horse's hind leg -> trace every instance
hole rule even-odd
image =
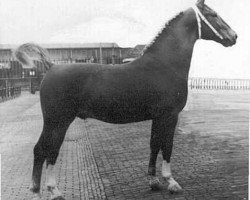
[[[61,146],[63,142],[67,130],[69,125],[68,121],[67,124],[61,125],[60,125],[54,129],[51,138],[49,142],[48,140],[48,149],[47,149],[49,153],[48,154],[46,157],[46,185],[48,190],[51,194],[51,199],[53,199],[62,200],[63,198],[61,195],[61,193],[58,188],[56,183],[55,170],[55,166],[56,162],[59,152]]]
[[[65,136],[67,130],[70,124],[74,119],[74,117],[64,120],[44,120],[44,125],[42,133],[37,143],[34,148],[34,162],[32,178],[33,180],[33,187],[30,189],[39,196],[42,171],[43,164],[46,159],[47,185],[48,189],[51,193],[52,199],[63,199],[56,185],[55,177],[54,172],[54,167],[60,148]]]
[[[32,175],[32,186],[30,189],[34,194],[37,199],[39,199],[40,195],[40,187],[41,179],[43,164],[45,160],[46,156],[44,150],[44,146],[46,143],[45,139],[47,134],[48,135],[49,135],[52,129],[47,125],[44,122],[44,124],[43,130],[38,141],[35,146],[33,150],[34,155],[34,159]]]

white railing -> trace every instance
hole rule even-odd
[[[189,78],[189,80],[188,84],[190,89],[205,90],[250,90],[250,79],[228,79],[210,78]]]

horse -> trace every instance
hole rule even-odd
[[[191,59],[195,43],[198,39],[211,40],[219,43],[226,47],[232,46],[236,43],[237,35],[215,11],[205,4],[203,0],[198,0],[195,5],[181,12],[166,23],[164,27],[155,38],[145,49],[140,57],[131,62],[118,65],[92,64],[63,64],[55,65],[50,61],[46,50],[34,43],[26,43],[16,49],[15,56],[22,64],[31,65],[33,60],[38,60],[46,66],[47,71],[40,88],[40,99],[43,117],[43,129],[39,139],[34,148],[34,158],[31,190],[35,195],[34,199],[40,199],[40,184],[43,164],[46,160],[46,184],[53,200],[64,199],[56,184],[55,169],[55,164],[67,130],[70,125],[76,117],[83,119],[94,118],[108,123],[121,124],[152,120],[150,144],[150,153],[148,169],[149,186],[153,189],[158,189],[160,182],[156,175],[156,167],[157,155],[161,151],[163,156],[162,171],[162,176],[168,185],[168,191],[177,193],[183,189],[172,176],[170,162],[172,151],[174,134],[179,114],[186,104],[188,92],[188,77]]]

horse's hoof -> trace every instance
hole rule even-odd
[[[151,178],[151,180],[149,180],[149,184],[151,189],[154,191],[160,190],[160,186],[161,184],[158,178],[156,176],[155,178]]]
[[[39,191],[41,190],[37,187],[33,185],[32,184],[29,188],[29,190],[33,193],[32,198],[32,200],[40,200],[41,199],[41,195]]]
[[[66,199],[61,196],[57,196],[57,197],[50,199],[53,200],[64,200]]]
[[[32,199],[33,200],[40,200],[41,198],[41,194],[39,193],[34,193]]]
[[[35,194],[41,194],[39,193],[40,189],[41,188],[34,186],[36,185],[31,185],[29,188],[30,191]]]
[[[178,193],[182,191],[182,189],[180,185],[176,182],[171,182],[168,187],[168,189],[171,194],[176,193]]]

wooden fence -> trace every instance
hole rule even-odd
[[[16,85],[16,87],[0,88],[0,102],[2,102],[16,97],[20,96],[21,92],[21,87],[17,87]]]
[[[250,90],[250,79],[228,79],[210,78],[189,78],[189,80],[188,84],[190,89],[192,90],[196,89],[197,90]]]

